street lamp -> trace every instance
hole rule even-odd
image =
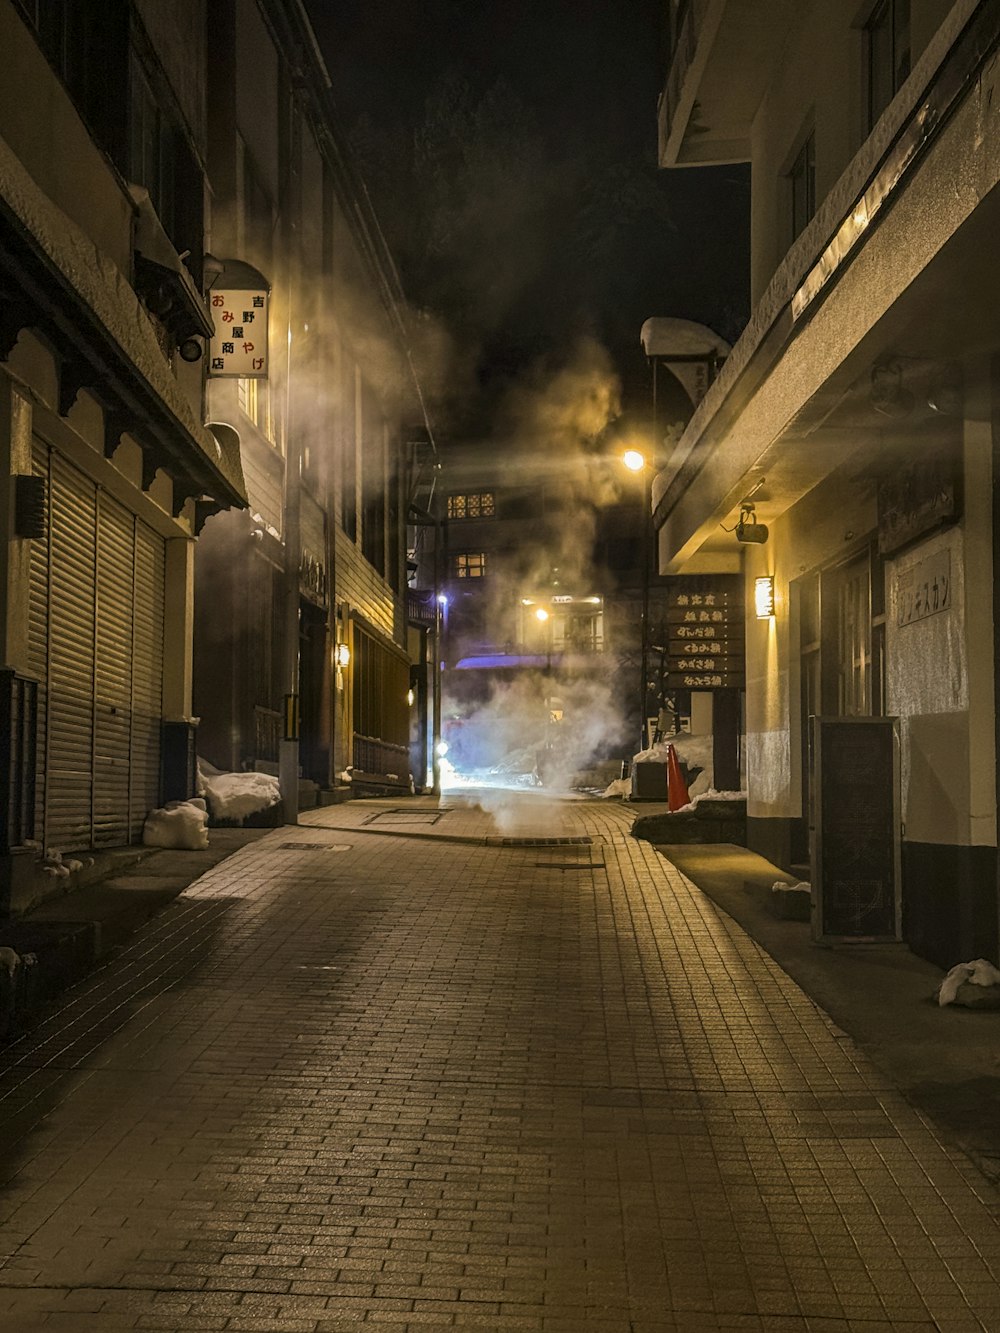
[[[627,469],[644,477],[641,495],[642,510],[640,527],[642,548],[641,560],[642,596],[640,626],[640,668],[639,681],[640,739],[639,752],[645,751],[647,744],[647,688],[649,633],[649,606],[650,596],[652,528],[651,497],[652,467],[639,449],[629,448],[621,455],[621,461]]]

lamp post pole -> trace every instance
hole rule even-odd
[[[643,512],[641,517],[642,563],[642,573],[640,635],[640,672],[639,691],[640,713],[640,752],[647,748],[647,714],[649,639],[649,620],[652,532],[651,497],[651,467],[647,462],[643,468],[643,484],[641,492],[641,501]]]
[[[638,692],[640,735],[639,752],[647,749],[647,684],[649,649],[649,614],[651,571],[652,537],[653,530],[651,504],[652,464],[639,449],[629,448],[622,456],[621,461],[630,471],[643,474],[640,490],[641,596],[639,685]]]

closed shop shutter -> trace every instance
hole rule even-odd
[[[74,849],[91,846],[94,755],[94,705],[96,553],[96,487],[80,472],[53,452],[50,466],[49,545],[48,744],[45,836],[48,847]]]
[[[46,532],[43,538],[32,539],[30,543],[28,656],[29,673],[39,684],[37,699],[37,733],[35,819],[36,837],[41,838],[44,832],[47,766],[45,760],[45,746],[47,727],[48,629],[49,618],[48,599],[49,540],[51,528],[47,513]],[[32,451],[33,472],[45,480],[47,498],[50,494],[49,477],[49,450],[35,439]]]
[[[67,851],[139,841],[145,814],[158,803],[159,785],[165,558],[164,540],[62,457],[36,441],[33,468],[48,481],[48,521],[46,538],[32,540],[29,597],[29,659],[31,672],[40,681],[37,773],[36,830],[47,848]]]
[[[120,845],[130,841],[129,810],[132,668],[132,629],[134,516],[103,492],[98,497],[98,569],[96,646],[94,810],[94,846]]]
[[[162,705],[165,545],[164,540],[143,524],[136,523],[134,553],[133,661],[130,824],[133,841],[141,836],[142,825],[148,811],[158,804]]]

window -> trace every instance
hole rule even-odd
[[[270,386],[267,380],[256,378],[238,378],[237,383],[238,401],[241,409],[251,421],[271,444],[275,443],[274,425],[271,404]]]
[[[867,131],[871,130],[910,72],[910,0],[879,0],[865,27],[867,71]]]
[[[101,4],[83,4],[76,0],[14,0],[18,11],[32,30],[44,55],[65,86],[92,135],[120,166],[124,147],[122,132],[124,119],[119,112],[125,101],[128,43],[128,9],[122,0],[108,0]]]
[[[486,571],[486,555],[482,552],[466,552],[457,554],[453,557],[452,572],[454,577],[460,579],[484,578]]]
[[[266,274],[271,268],[274,221],[274,206],[260,170],[243,137],[238,136],[238,189],[240,197],[239,223],[240,231],[238,242],[249,261]]]
[[[476,519],[493,517],[495,513],[495,500],[494,493],[490,491],[455,494],[447,496],[447,518],[452,519]]]
[[[203,180],[197,161],[181,126],[180,113],[175,110],[164,78],[155,67],[132,50],[129,68],[129,134],[128,157],[125,173],[128,179],[146,188],[164,230],[178,253],[184,256],[197,281],[200,274],[200,259],[203,248]]]
[[[790,191],[791,223],[791,235],[793,242],[807,225],[815,212],[815,134],[810,133],[797,154],[788,175]]]

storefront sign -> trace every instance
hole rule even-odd
[[[213,289],[210,294],[211,312],[216,331],[210,345],[209,374],[214,377],[266,378],[268,374],[268,292],[264,290],[223,290]]]
[[[742,688],[744,684],[745,658],[744,615],[742,581],[739,576],[691,576],[678,578],[668,597],[665,615],[667,651],[667,688],[704,690]]]
[[[952,586],[950,566],[950,553],[946,548],[922,559],[895,577],[897,624],[903,626],[952,608]]]

